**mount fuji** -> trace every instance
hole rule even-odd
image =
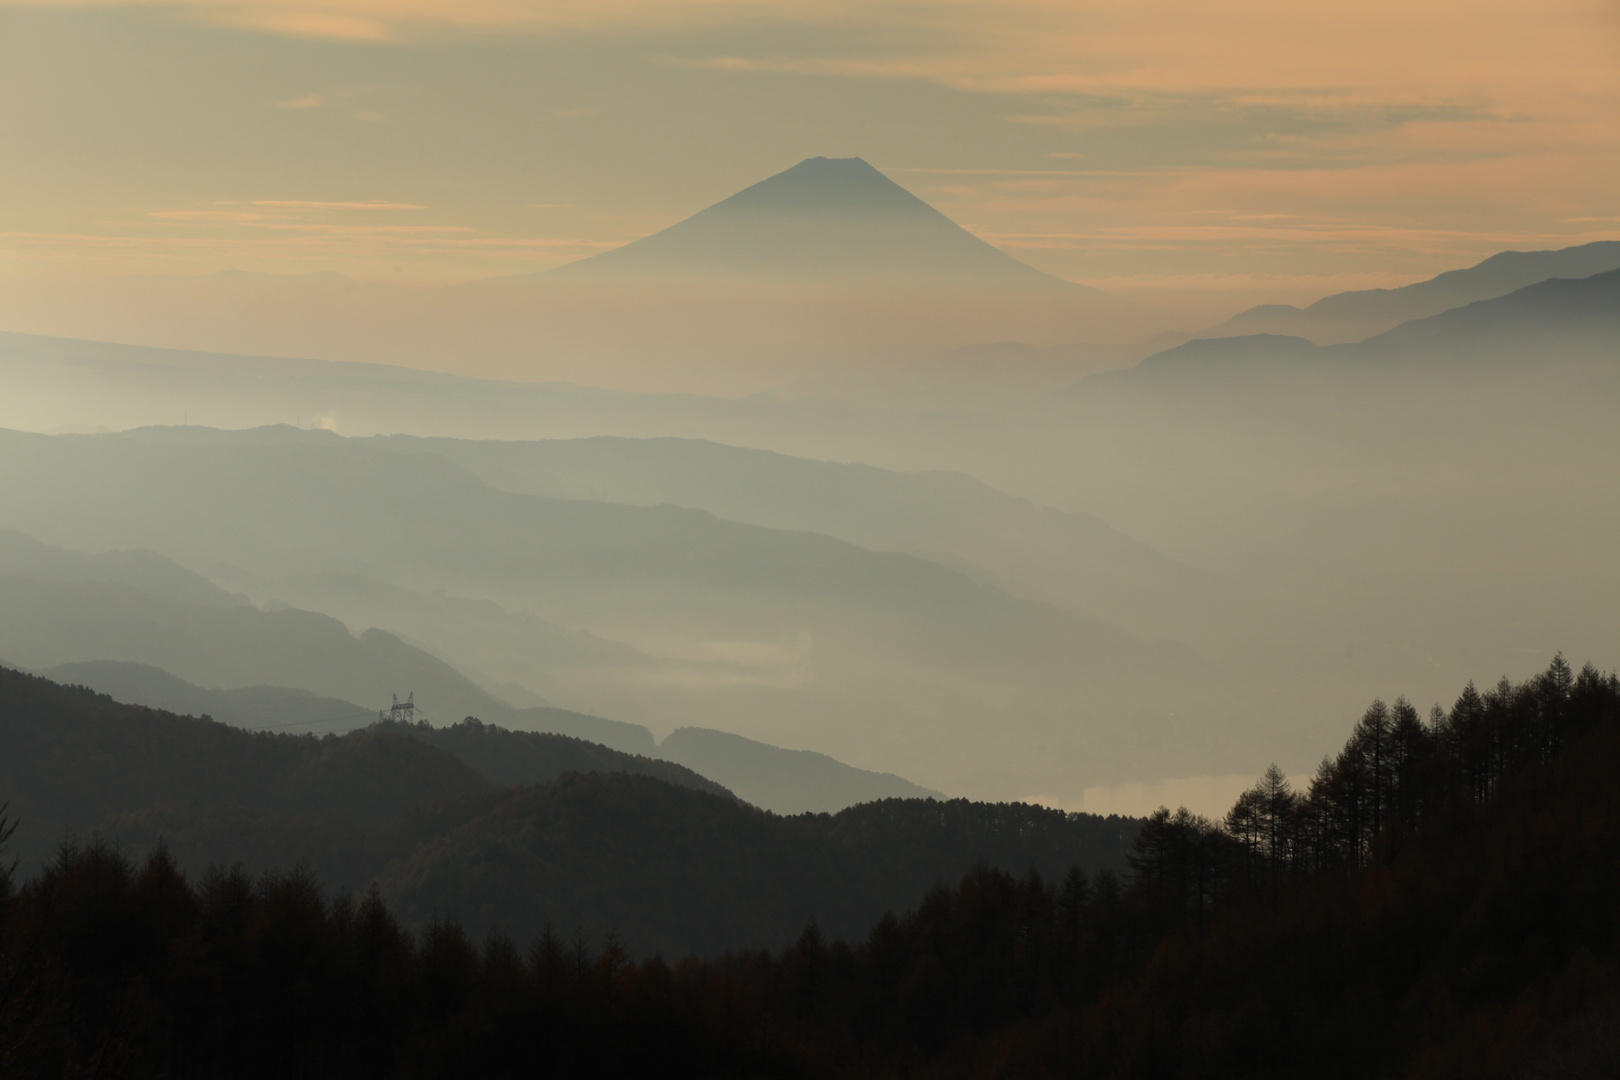
[[[751,186],[666,229],[617,248],[558,268],[551,276],[593,280],[632,279],[812,284],[945,285],[1082,292],[1101,299],[1106,294],[1038,271],[972,234],[858,157],[839,159],[815,157]]]

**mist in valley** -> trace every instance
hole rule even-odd
[[[1274,335],[1202,338],[1063,385],[939,407],[926,366],[912,375],[914,402],[891,390],[709,397],[503,383],[349,363],[268,360],[10,336],[4,343],[15,429],[106,433],[7,436],[6,525],[43,542],[82,552],[154,551],[261,608],[318,611],[358,634],[376,628],[422,649],[512,707],[541,702],[644,726],[660,739],[678,727],[707,727],[834,758],[955,794],[1102,809],[1107,789],[1200,777],[1235,776],[1259,756],[1308,771],[1337,718],[1390,686],[1421,702],[1441,702],[1464,672],[1523,677],[1555,652],[1600,657],[1613,648],[1613,483],[1617,275],[1605,273],[1519,288],[1342,345]],[[1045,357],[1009,347],[932,377],[994,382]],[[375,703],[385,687],[313,686],[291,669],[253,677]],[[49,654],[19,645],[7,655],[32,665],[143,656]],[[1600,243],[1562,257],[1576,271],[1616,248]],[[423,706],[453,721],[464,705],[427,696]],[[184,677],[224,688],[226,674],[190,666]],[[1203,808],[1216,811],[1232,793],[1214,784]]]

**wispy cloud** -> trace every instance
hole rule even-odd
[[[228,223],[240,224],[260,221],[266,218],[263,214],[239,211],[173,209],[147,212],[147,217],[160,220],[196,222],[213,224]]]
[[[761,15],[775,18],[795,14],[823,17],[854,6],[837,0],[0,0],[0,6],[83,7],[149,7],[170,9],[207,22],[300,38],[371,42],[387,42],[418,38],[439,31],[540,32],[571,29],[634,26],[639,30],[652,25],[699,20],[722,22]]]
[[[276,103],[278,108],[290,110],[305,110],[321,108],[325,105],[325,98],[320,93],[311,93],[304,96],[280,101]]]
[[[410,203],[379,201],[323,201],[301,200],[254,200],[251,205],[257,206],[296,209],[340,210],[423,210],[425,206]]]

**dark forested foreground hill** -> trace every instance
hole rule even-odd
[[[328,900],[308,877],[221,873],[185,880],[162,850],[136,866],[103,847],[74,848],[0,904],[0,1061],[12,1076],[56,1076],[88,1071],[179,1076],[502,1076],[537,1075],[1035,1077],[1611,1077],[1620,1063],[1620,921],[1620,679],[1557,662],[1536,680],[1463,695],[1425,721],[1406,703],[1375,704],[1302,793],[1273,768],[1221,823],[1163,810],[1135,838],[1126,879],[1074,870],[1057,880],[978,867],[849,943],[808,925],[787,948],[678,961],[633,956],[618,937],[569,936],[548,925],[524,947],[497,933],[478,945],[451,919],[406,933],[379,893]],[[862,832],[925,836],[922,819],[898,803],[833,817],[828,834],[854,846]],[[598,808],[608,788],[578,780],[524,792],[521,799],[558,800],[583,787]],[[768,886],[760,878],[729,913],[746,919]],[[634,802],[660,784],[619,776]],[[606,860],[648,857],[632,843],[602,854]],[[925,817],[948,819],[955,805],[923,804]],[[716,816],[726,804],[683,791]],[[469,869],[486,858],[464,843]],[[730,860],[759,840],[744,834]]]
[[[996,866],[1059,873],[1072,864],[1120,868],[1138,821],[1064,813],[1035,806],[913,799],[873,802],[832,815],[775,816],[740,802],[723,788],[676,763],[639,757],[560,735],[509,731],[470,720],[445,729],[385,722],[337,737],[249,733],[214,722],[119,704],[104,696],[0,668],[0,799],[23,828],[12,846],[27,876],[45,863],[65,830],[100,834],[134,852],[165,845],[181,867],[199,874],[211,864],[240,864],[249,872],[302,865],[329,888],[361,891],[375,880],[410,924],[453,911],[478,934],[495,925],[526,938],[546,921],[596,937],[613,929],[637,951],[702,952],[775,943],[814,917],[836,933],[857,933],[886,910],[903,908],[939,879],[952,879],[980,859]]]

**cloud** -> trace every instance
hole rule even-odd
[[[637,31],[656,25],[701,21],[724,22],[761,15],[774,18],[795,14],[823,17],[854,5],[814,0],[0,0],[0,6],[71,7],[144,7],[168,9],[205,22],[300,38],[366,42],[384,42],[417,39],[439,32],[494,32],[567,30],[632,27]]]
[[[321,201],[299,200],[255,200],[251,205],[280,208],[337,210],[419,210],[427,208],[418,204],[378,201]]]
[[[320,108],[326,104],[322,95],[318,93],[312,93],[301,97],[284,100],[276,103],[278,108],[293,110],[304,110]]]
[[[263,220],[265,215],[256,213],[235,211],[195,210],[162,210],[148,212],[147,217],[162,220],[183,221],[207,223],[249,223]]]

